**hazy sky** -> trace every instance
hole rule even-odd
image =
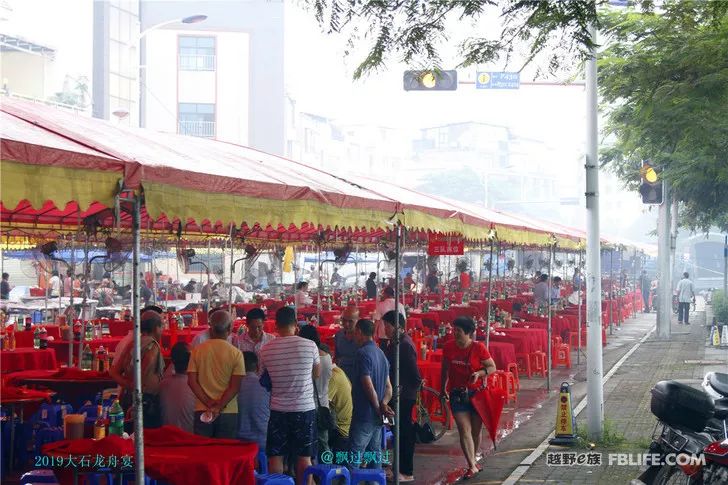
[[[346,123],[408,128],[435,126],[455,122],[476,121],[507,126],[518,135],[544,141],[565,155],[561,167],[566,177],[575,177],[575,171],[583,170],[582,156],[585,143],[585,92],[583,86],[523,86],[518,90],[478,90],[472,85],[461,85],[456,92],[403,92],[402,73],[406,66],[389,63],[384,70],[370,75],[365,79],[353,82],[351,74],[364,53],[360,50],[348,59],[344,57],[345,37],[323,35],[310,12],[302,11],[293,0],[289,0],[285,11],[286,31],[286,90],[296,101],[298,110],[336,119]],[[9,19],[0,23],[1,30],[57,49],[53,78],[54,91],[60,91],[66,74],[91,77],[92,0],[3,0],[14,9]],[[453,42],[476,29],[480,31],[497,31],[497,20],[482,20],[477,26],[461,25],[454,26]],[[643,209],[636,194],[623,194],[619,197],[629,202],[630,211],[620,215],[626,223],[635,222]],[[444,68],[452,67],[457,61],[451,48],[443,50]],[[461,80],[474,80],[476,68],[460,72]],[[204,1],[191,2],[191,10],[204,14]],[[481,66],[481,70],[503,70],[503,65],[495,66]],[[527,73],[521,81],[532,81]],[[602,203],[604,210],[609,211],[609,204]],[[604,227],[614,233],[617,227]]]

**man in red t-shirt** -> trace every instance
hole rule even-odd
[[[443,350],[442,372],[441,379],[441,394],[449,396],[450,404],[458,430],[460,438],[460,444],[468,465],[464,478],[471,478],[482,469],[477,465],[476,454],[480,447],[480,439],[482,428],[482,419],[471,404],[470,399],[475,390],[481,387],[483,379],[496,370],[495,364],[489,352],[483,343],[474,340],[475,322],[469,317],[460,316],[453,321],[454,333],[454,339],[446,343]]]
[[[460,275],[460,286],[461,290],[466,290],[470,289],[471,283],[471,279],[470,274],[466,271],[462,271]]]

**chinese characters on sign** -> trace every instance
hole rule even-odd
[[[519,89],[520,85],[520,72],[477,72],[476,83],[476,89]]]
[[[428,255],[432,256],[451,255],[464,255],[464,242],[461,236],[457,236],[437,234],[430,233],[428,237]]]

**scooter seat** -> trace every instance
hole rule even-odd
[[[724,399],[719,399],[714,402],[715,409],[714,414],[714,418],[718,419],[722,421],[728,419],[728,398],[722,398]]]
[[[713,372],[709,377],[709,383],[712,388],[717,392],[725,397],[728,397],[728,374],[722,373]]]

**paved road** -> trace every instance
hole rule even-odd
[[[605,385],[604,392],[605,417],[614,433],[625,440],[616,447],[593,450],[602,456],[603,466],[551,466],[546,464],[547,453],[567,450],[550,446],[515,483],[583,484],[588,483],[626,483],[639,474],[640,466],[608,464],[609,453],[644,453],[656,422],[649,409],[650,389],[658,380],[675,379],[698,386],[706,370],[726,370],[728,363],[728,350],[705,348],[706,333],[702,325],[706,320],[705,312],[699,311],[692,316],[693,324],[688,327],[674,324],[672,328],[673,336],[670,341],[659,341],[653,334],[632,353]],[[488,442],[484,443],[484,471],[468,484],[502,484],[513,472],[554,429],[556,391],[546,392],[544,379],[521,379],[522,389],[517,406],[505,409],[501,424],[503,431],[495,452]],[[418,447],[415,461],[416,479],[419,484],[453,483],[461,477],[465,463],[458,446],[456,432],[452,431],[436,444]],[[615,331],[604,351],[604,374],[655,327],[655,314],[639,314]],[[585,394],[585,363],[582,357],[581,366],[554,371],[552,385],[557,386],[562,380],[572,383],[573,403],[579,403]],[[579,427],[585,427],[584,416],[579,416],[577,420]],[[719,363],[706,365],[694,362],[709,360]],[[586,448],[567,451],[588,452]]]

